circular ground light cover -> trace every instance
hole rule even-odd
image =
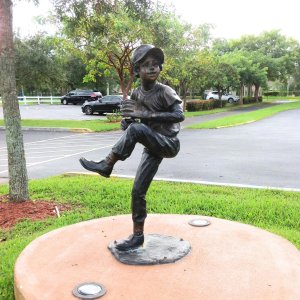
[[[187,255],[190,252],[191,246],[189,242],[177,237],[163,235],[157,234],[150,234],[145,236],[145,241],[143,246],[133,250],[127,251],[118,251],[115,247],[115,242],[110,243],[108,247],[117,260],[125,264],[134,265],[151,265],[158,264],[173,263]]]
[[[116,260],[107,247],[112,241],[121,239],[129,235],[132,230],[131,215],[102,218],[76,224],[52,231],[38,238],[28,245],[20,255],[15,264],[15,300],[77,300],[72,294],[74,287],[83,282],[95,282],[103,284],[107,292],[101,299],[120,299],[124,300],[143,299],[151,300],[188,299],[230,300],[234,299],[253,300],[292,300],[299,299],[300,291],[300,254],[296,247],[286,240],[276,235],[252,226],[220,219],[203,216],[177,215],[149,215],[146,220],[145,229],[146,234],[157,234],[180,237],[191,244],[191,250],[189,254],[174,263],[140,266],[123,264]],[[197,218],[210,220],[211,225],[204,227],[189,226],[189,221]]]

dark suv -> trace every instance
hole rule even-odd
[[[85,102],[82,106],[81,108],[83,113],[88,114],[86,115],[91,115],[96,112],[100,113],[99,114],[116,112],[120,110],[121,104],[123,97],[119,95],[107,95],[100,99],[95,101],[89,102]]]
[[[102,96],[101,92],[99,92],[91,90],[74,90],[61,97],[61,104],[67,105],[67,104],[71,103],[75,105],[79,103],[81,104],[85,102],[86,101],[94,101],[99,99],[103,97]]]

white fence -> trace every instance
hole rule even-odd
[[[60,103],[60,98],[62,97],[52,96],[22,96],[18,97],[20,105],[21,103],[26,104],[32,103],[39,104],[46,104],[44,103],[51,104],[55,104]],[[0,103],[2,103],[2,100],[0,96]]]

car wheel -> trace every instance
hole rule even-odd
[[[68,101],[65,99],[63,99],[62,104],[64,105],[68,105]]]
[[[212,97],[210,97],[209,100],[216,100]]]
[[[229,98],[228,101],[229,103],[233,103],[234,101],[234,99],[233,98]]]
[[[85,109],[85,114],[88,115],[92,115],[93,113],[93,111],[91,107],[89,106],[88,105]]]

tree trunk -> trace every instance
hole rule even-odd
[[[3,105],[3,111],[4,117],[8,159],[9,187],[9,197],[10,201],[21,201],[28,200],[29,196],[28,187],[28,182],[25,157],[23,139],[21,128],[21,120],[19,106],[16,91],[15,69],[13,40],[12,19],[12,0],[0,0],[0,93],[2,97]]]
[[[258,100],[259,94],[259,90],[260,86],[259,85],[255,85],[255,95],[254,95],[256,102],[260,102]]]
[[[222,99],[223,91],[221,91],[218,87],[218,98],[220,102],[220,108],[224,107],[223,106]]]
[[[184,113],[186,111],[186,107],[187,99],[186,100],[187,94],[186,96],[187,92],[187,87],[185,83],[184,82],[183,80],[181,83],[180,81],[180,88],[182,92],[183,109]]]
[[[242,83],[240,86],[240,100],[239,101],[242,106],[243,104],[244,90],[244,86]]]
[[[247,88],[248,90],[247,89],[248,98],[252,97],[252,86],[250,83]]]

